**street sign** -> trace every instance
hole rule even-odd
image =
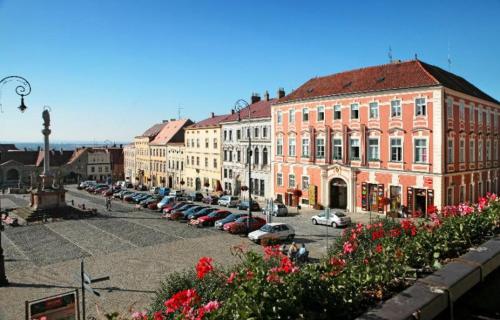
[[[81,279],[82,301],[82,318],[86,320],[85,315],[86,311],[85,306],[85,291],[91,292],[92,293],[98,297],[100,297],[100,293],[91,287],[91,284],[94,283],[110,280],[110,277],[108,276],[92,279],[89,275],[84,272],[84,262],[82,258],[81,263],[81,273],[80,271]]]
[[[26,320],[44,319],[43,318],[56,320],[79,319],[78,300],[78,290],[74,290],[72,291],[32,301],[25,301]]]
[[[84,283],[89,284],[91,284],[91,280],[89,276],[85,273],[83,273]]]
[[[100,297],[100,293],[92,288],[89,284],[84,283],[83,288],[89,292],[92,293],[97,296]]]

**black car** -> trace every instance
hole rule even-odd
[[[203,197],[202,193],[198,192],[192,192],[188,194],[187,199],[190,201],[198,201],[196,202],[202,201],[204,197]]]
[[[249,206],[249,201],[245,200],[246,201],[240,201],[239,206],[238,204],[238,209],[241,210],[248,210]],[[259,211],[261,210],[259,204],[255,201],[250,202],[252,203],[251,211]]]

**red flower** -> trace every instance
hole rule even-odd
[[[275,272],[271,272],[266,278],[266,279],[268,282],[277,283],[283,283],[283,281],[281,277],[276,273]]]
[[[246,274],[247,281],[248,280],[250,280],[254,278],[254,273],[252,271],[248,270]]]
[[[401,234],[401,233],[400,229],[396,228],[394,228],[389,231],[391,237],[395,238],[400,236]]]
[[[211,263],[213,260],[212,258],[208,257],[202,257],[196,266],[197,276],[199,279],[203,279],[207,273],[208,273],[213,270],[213,265],[212,267]]]
[[[417,230],[415,224],[411,221],[407,219],[401,221],[401,226],[404,231],[408,234],[409,233],[412,235],[410,236],[415,236],[417,232]]]
[[[179,292],[175,294],[168,300],[164,304],[167,309],[166,312],[169,313],[173,313],[182,308],[182,313],[184,314],[188,313],[191,309],[192,305],[199,301],[199,297],[195,289],[188,289]]]
[[[236,276],[236,273],[235,272],[231,272],[231,273],[227,280],[227,284],[232,284]]]
[[[153,315],[153,319],[156,320],[163,320],[165,319],[161,311],[156,311]]]
[[[382,244],[379,243],[376,247],[375,251],[378,253],[382,253],[383,252],[383,248]]]
[[[343,246],[343,253],[345,254],[349,254],[353,252],[354,252],[355,249],[354,248],[353,244],[350,242],[345,242]]]
[[[374,241],[380,238],[384,237],[384,231],[383,229],[379,229],[377,230],[372,232],[372,241]]]
[[[272,246],[268,246],[264,247],[264,259],[267,260],[268,260],[275,257],[281,258],[283,255],[280,249],[280,247],[279,245],[276,245]]]

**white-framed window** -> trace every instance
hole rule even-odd
[[[317,109],[317,121],[324,121],[325,119],[325,110],[324,106],[319,106]]]
[[[415,115],[418,116],[426,116],[426,99],[424,98],[418,98],[416,99],[415,100]]]
[[[446,199],[447,205],[453,205],[453,187],[448,187],[447,192],[447,197]]]
[[[478,161],[481,162],[483,161],[483,143],[482,139],[479,139],[478,142],[478,153],[477,151],[478,157]]]
[[[391,117],[401,117],[401,101],[399,100],[392,100],[391,103]]]
[[[333,147],[332,148],[333,152],[332,155],[332,159],[335,160],[342,160],[342,139],[333,139],[332,142]]]
[[[341,105],[334,105],[333,110],[334,111],[333,118],[335,120],[340,120],[341,118]]]
[[[474,104],[472,103],[470,103],[469,108],[469,121],[472,123],[474,123],[475,119],[474,118]]]
[[[302,111],[302,120],[303,122],[307,122],[309,119],[309,112],[308,108],[303,108]]]
[[[489,138],[486,142],[486,161],[490,161],[491,159],[491,142]]]
[[[267,138],[267,134],[268,130],[267,131],[267,126],[263,127],[263,135],[262,133],[263,138]]]
[[[402,162],[403,155],[402,150],[402,138],[391,138],[390,141],[390,148],[391,148],[390,152],[391,152],[390,156],[391,162]]]
[[[290,109],[288,115],[289,124],[294,124],[295,122],[295,109]]]
[[[260,135],[259,128],[257,127],[255,128],[254,129],[254,136],[255,138],[259,138],[259,133]]]
[[[350,159],[353,160],[359,160],[360,158],[360,152],[359,139],[355,138],[350,138]]]
[[[447,100],[447,117],[449,118],[453,118],[453,100],[450,96]]]
[[[465,105],[463,101],[460,101],[459,106],[459,115],[461,121],[465,120]]]
[[[488,126],[490,126],[491,121],[491,117],[490,112],[489,110],[485,110],[486,124]]]
[[[278,186],[283,186],[283,174],[281,173],[277,173],[276,176],[276,182]]]
[[[417,139],[414,139],[414,162],[417,163],[426,163],[428,162],[428,158],[427,141],[426,139],[419,138],[415,138]]]
[[[309,158],[309,154],[310,146],[309,139],[308,137],[304,137],[303,139],[302,137],[301,151],[302,149],[301,156],[303,158]]]
[[[294,188],[296,184],[294,183],[296,183],[295,179],[295,175],[293,174],[289,174],[288,179],[288,187],[290,188]]]
[[[465,139],[461,138],[459,144],[459,161],[460,163],[464,163],[465,161]]]
[[[498,160],[498,140],[495,140],[493,144],[493,160]]]
[[[276,146],[276,155],[281,156],[283,155],[283,139],[282,137],[278,137],[277,139]]]
[[[359,104],[355,103],[353,104],[351,104],[351,119],[359,119]]]
[[[460,187],[459,197],[459,201],[460,203],[464,203],[465,201],[465,187],[466,186],[462,185]]]
[[[325,142],[324,138],[317,138],[316,141],[316,158],[319,159],[324,159],[325,155],[325,146],[324,142]]]
[[[277,111],[277,123],[280,124],[282,123],[282,111]]]
[[[375,161],[379,160],[379,139],[377,138],[369,138],[368,141],[368,160],[371,161]]]
[[[309,189],[310,179],[309,181],[309,176],[302,176],[302,185],[301,183],[302,190],[307,190]]]
[[[449,164],[453,164],[454,162],[454,138],[448,138],[447,149],[447,163]]]
[[[469,162],[475,162],[475,140],[473,138],[469,138]]]
[[[288,155],[294,157],[296,154],[296,141],[295,137],[289,137],[288,142]]]
[[[481,106],[478,107],[477,115],[478,121],[477,120],[478,124],[478,125],[482,125],[483,121],[483,112]]]
[[[378,119],[379,117],[379,107],[377,102],[373,102],[369,103],[369,118],[372,119]]]

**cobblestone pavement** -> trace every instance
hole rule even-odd
[[[44,224],[32,224],[22,227],[8,227],[2,234],[2,242],[5,252],[7,275],[12,286],[0,289],[0,319],[21,319],[24,315],[24,300],[31,300],[77,288],[80,259],[84,257],[88,273],[95,277],[110,275],[111,281],[95,284],[102,294],[99,299],[89,294],[88,314],[93,314],[97,303],[105,310],[127,310],[133,303],[136,310],[148,305],[161,280],[170,272],[193,267],[200,256],[212,256],[217,263],[225,265],[237,262],[230,252],[230,246],[243,244],[251,249],[260,250],[260,248],[243,237],[229,234],[209,228],[193,228],[181,223],[160,219],[158,212],[147,210],[135,210],[132,205],[114,201],[110,212],[104,210],[104,198],[68,187],[67,201],[85,205],[89,208],[97,208],[99,213],[96,217],[80,220],[70,220],[56,221]],[[296,242],[306,243],[312,257],[320,258],[326,251],[326,230],[331,240],[340,234],[340,230],[311,224],[310,217],[318,212],[304,210],[299,214],[286,217],[273,218],[273,221],[282,221],[290,224],[296,229]],[[27,198],[18,195],[3,195],[3,204],[27,205]]]

